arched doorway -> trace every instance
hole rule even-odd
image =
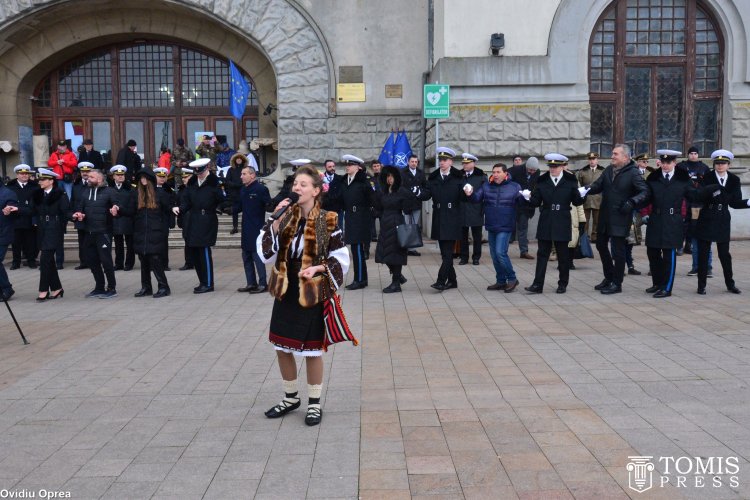
[[[683,151],[695,145],[704,158],[721,144],[721,117],[723,82],[723,39],[715,21],[707,9],[695,0],[617,0],[604,11],[592,34],[589,53],[589,89],[591,105],[591,150],[608,157],[615,142],[629,144],[634,154],[647,153],[663,147]]]
[[[259,101],[252,78],[244,75],[252,90],[242,119],[238,120],[229,113],[229,65],[225,58],[187,45],[155,40],[141,40],[101,47],[63,63],[45,76],[35,89],[32,109],[35,135],[48,135],[50,142],[62,138],[70,140],[74,150],[86,138],[92,138],[96,149],[102,151],[106,160],[131,138],[135,140],[146,164],[157,162],[161,146],[172,148],[178,138],[184,138],[187,145],[194,145],[201,132],[211,132],[235,149],[241,138],[249,141],[258,138],[259,124]]]

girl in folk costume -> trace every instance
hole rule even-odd
[[[320,401],[323,376],[323,362],[322,358],[324,333],[323,312],[324,289],[330,281],[336,288],[341,286],[350,264],[349,253],[343,242],[343,235],[337,224],[337,213],[321,210],[322,180],[315,169],[309,166],[302,166],[295,173],[292,190],[300,198],[277,220],[269,219],[260,233],[256,242],[259,255],[264,262],[273,264],[268,291],[275,297],[270,324],[269,339],[276,349],[285,395],[282,401],[265,413],[268,418],[278,418],[300,406],[296,377],[297,371],[295,356],[305,357],[309,402],[305,423],[312,426],[320,423],[322,416]],[[276,206],[275,211],[289,205],[292,201],[287,197]]]

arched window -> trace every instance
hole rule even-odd
[[[187,144],[192,144],[198,132],[212,132],[225,137],[232,148],[242,139],[250,140],[258,137],[258,100],[252,79],[245,75],[251,90],[243,119],[239,122],[229,113],[229,65],[225,59],[193,48],[165,42],[144,42],[103,47],[65,63],[42,80],[36,88],[33,109],[35,133],[47,135],[51,141],[61,138],[70,139],[74,148],[84,138],[93,138],[95,148],[109,153],[121,147],[128,139],[135,139],[147,165],[156,161],[162,146],[172,148],[177,138],[183,137]]]
[[[684,152],[691,146],[697,146],[701,156],[707,156],[721,144],[721,101],[723,81],[723,41],[711,16],[696,0],[617,0],[602,15],[591,37],[589,64],[589,86],[591,105],[591,150],[609,157],[614,143],[627,143],[635,154],[650,153],[662,148],[676,149]]]

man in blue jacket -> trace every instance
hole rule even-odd
[[[265,221],[265,207],[271,200],[269,189],[258,181],[256,171],[251,167],[244,167],[241,172],[241,181],[243,185],[239,195],[234,204],[234,214],[242,213],[242,227],[241,240],[242,256],[246,279],[246,286],[238,289],[238,292],[247,292],[254,294],[268,292],[265,266],[256,249],[256,240]]]
[[[510,179],[507,166],[501,163],[493,165],[492,174],[488,181],[481,185],[475,193],[470,183],[464,186],[464,192],[475,202],[482,202],[484,208],[485,226],[488,232],[488,237],[490,252],[496,274],[496,283],[488,286],[488,290],[502,290],[506,293],[514,292],[519,283],[517,279],[508,254],[509,242],[516,223],[516,208],[520,205],[525,205],[520,185]]]
[[[0,253],[0,290],[3,300],[8,300],[15,293],[9,280],[3,262],[9,246],[14,241],[15,229],[14,219],[18,212],[18,200],[15,192],[8,188],[4,184],[0,183]]]

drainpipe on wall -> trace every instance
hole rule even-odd
[[[428,70],[423,73],[422,81],[423,85],[429,83],[429,76],[433,68],[434,48],[434,0],[428,0],[428,51],[427,56]],[[425,118],[421,116],[421,141],[422,149],[420,158],[423,169],[425,168],[426,158],[426,130],[427,122]]]

